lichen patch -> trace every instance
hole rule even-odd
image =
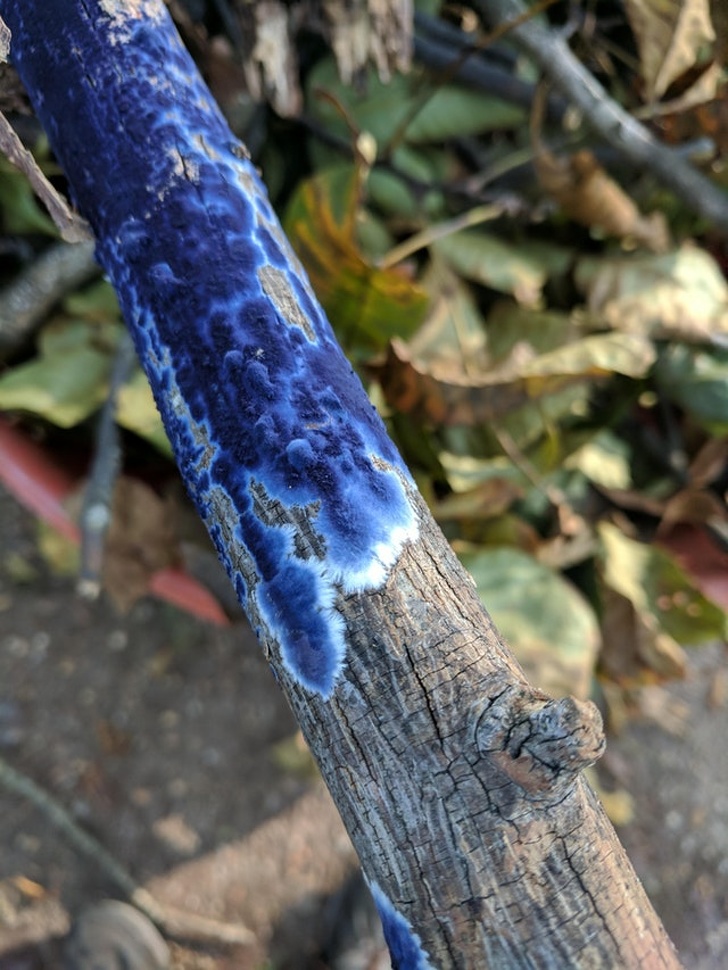
[[[309,341],[313,342],[317,339],[312,326],[296,300],[285,272],[269,265],[264,265],[259,268],[257,273],[262,289],[271,300],[278,311],[287,322],[302,329]]]

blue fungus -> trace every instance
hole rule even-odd
[[[304,439],[295,439],[288,444],[286,451],[286,456],[292,467],[298,470],[303,470],[314,462],[314,451],[308,440]]]
[[[345,660],[345,628],[336,606],[338,597],[382,587],[405,545],[417,537],[418,518],[410,497],[415,486],[344,355],[271,208],[263,186],[243,147],[237,142],[178,37],[162,0],[137,0],[133,3],[51,4],[46,0],[0,0],[0,10],[13,35],[13,59],[69,180],[74,201],[91,224],[98,242],[97,257],[114,285],[186,483],[262,642],[295,683],[326,698],[332,695]]]
[[[380,917],[386,942],[389,949],[392,963],[392,970],[433,970],[426,953],[422,949],[420,939],[408,923],[394,907],[389,899],[375,882],[369,882],[369,886]]]

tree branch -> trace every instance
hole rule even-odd
[[[514,25],[510,35],[534,60],[545,74],[582,113],[586,123],[626,159],[638,166],[651,172],[670,189],[693,211],[724,232],[728,232],[728,194],[691,166],[679,152],[664,145],[652,136],[647,129],[610,98],[595,78],[574,56],[563,37],[545,27],[536,19]],[[490,24],[497,25],[522,17],[527,8],[520,0],[475,0],[475,6]]]
[[[94,258],[94,244],[88,241],[73,244],[59,242],[52,245],[15,279],[0,292],[0,361],[4,361],[30,339],[54,305],[70,292],[92,279],[101,272]]]
[[[88,0],[62,5],[40,0],[0,0],[0,10],[12,32],[12,57],[98,241],[98,256],[116,289],[185,479],[349,830],[379,910],[395,967],[400,970],[564,967],[676,968],[677,958],[605,816],[579,773],[604,747],[599,718],[594,705],[552,700],[529,686],[478,600],[477,592],[427,511],[404,464],[340,349],[241,144],[234,139],[177,36],[161,0]]]

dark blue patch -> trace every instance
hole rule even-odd
[[[115,286],[184,477],[242,599],[269,642],[278,642],[286,669],[305,687],[329,697],[344,659],[344,624],[334,608],[336,594],[374,588],[384,581],[404,542],[416,535],[416,517],[407,495],[412,481],[334,336],[288,248],[253,165],[229,147],[236,142],[161,4],[143,2],[129,7],[129,22],[104,14],[101,4],[50,4],[45,0],[0,0],[0,10],[13,34],[12,56],[72,185],[73,196],[98,238],[98,257]],[[309,319],[310,331],[289,324],[260,285],[259,269],[277,266]],[[314,507],[324,558],[298,556],[294,532],[303,510]],[[265,523],[251,492],[256,481],[279,512]],[[215,518],[230,507],[237,520],[221,528]]]

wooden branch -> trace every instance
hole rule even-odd
[[[94,278],[100,271],[93,257],[94,245],[89,242],[74,243],[58,242],[50,247],[0,292],[0,361],[4,361],[30,339],[53,307],[68,293]]]
[[[95,230],[100,261],[114,284],[187,483],[350,832],[378,906],[395,967],[405,970],[436,968],[676,968],[678,961],[602,810],[579,774],[604,748],[597,709],[570,699],[556,702],[530,687],[481,606],[476,591],[434,523],[358,380],[343,356],[274,215],[255,170],[228,129],[173,28],[161,0],[0,0],[0,12],[12,31],[11,55],[71,183],[74,199]]]

